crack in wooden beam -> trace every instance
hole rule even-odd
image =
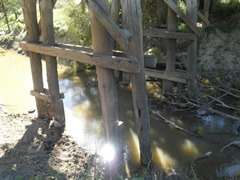
[[[201,32],[197,26],[192,21],[177,5],[171,0],[164,0],[164,1],[176,14],[180,16],[181,19],[182,17],[182,19],[189,27],[197,36],[200,36]]]
[[[25,42],[21,42],[20,45],[22,49],[28,51],[37,53],[56,57],[60,57],[65,59],[74,60],[82,63],[86,63],[100,66],[105,67],[110,69],[114,69],[126,72],[133,73],[139,73],[140,69],[140,66],[138,60],[134,57],[129,58],[125,57],[120,57],[107,55],[90,53],[85,51],[80,51],[72,49],[46,45],[30,43]]]
[[[93,0],[89,0],[85,3],[89,6],[88,7],[93,13],[99,21],[106,29],[121,47],[126,51],[128,50],[128,43],[130,36],[131,38],[131,33],[125,29],[121,29],[112,19],[102,8],[98,3],[97,1]]]

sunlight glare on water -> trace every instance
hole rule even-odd
[[[115,156],[115,151],[114,147],[110,144],[106,144],[101,148],[100,155],[101,156],[103,157],[105,161],[110,162],[114,160]]]
[[[198,157],[199,155],[200,154],[198,149],[195,144],[191,141],[187,139],[185,139],[185,140],[181,146],[181,148],[184,153],[184,154],[194,157]]]
[[[161,164],[161,167],[166,171],[170,170],[172,167],[176,167],[177,163],[175,159],[174,159],[166,152],[164,152],[161,148],[157,147],[156,148],[154,153],[154,157],[156,157],[156,159],[157,163]]]

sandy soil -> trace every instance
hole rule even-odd
[[[78,146],[70,137],[65,134],[61,128],[54,127],[49,121],[36,118],[34,114],[11,114],[4,111],[3,106],[0,106],[0,161],[0,180],[10,180],[19,178],[22,179],[29,179],[33,177],[38,177],[42,179],[52,179],[56,178],[60,180],[63,179],[86,179],[86,177],[91,177],[95,176],[103,177],[103,171],[99,162],[99,158],[97,155],[93,155]]]

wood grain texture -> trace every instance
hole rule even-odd
[[[166,73],[175,71],[176,61],[176,39],[167,39],[167,53],[166,70],[164,71],[168,72]],[[177,16],[175,12],[169,7],[168,8],[168,14],[167,18],[168,30],[170,32],[175,32],[177,28]],[[174,84],[173,82],[164,80],[163,82],[163,86],[162,88],[163,94],[171,93],[173,90]],[[177,5],[177,0],[176,0],[171,1]]]
[[[27,41],[30,42],[35,43],[39,43],[39,31],[37,22],[36,5],[36,0],[22,0],[22,7],[24,18],[24,20],[27,32]],[[32,74],[33,86],[34,90],[42,92],[43,90],[43,83],[42,68],[42,64],[40,54],[32,52],[29,53],[30,57],[31,72]],[[35,98],[38,113],[38,117],[42,118],[46,118],[48,117],[47,108],[47,104],[42,100],[38,98]]]
[[[209,21],[205,15],[203,15],[199,10],[198,13],[197,13],[199,18],[204,22],[207,27],[209,25]]]
[[[198,36],[200,36],[201,33],[198,27],[197,27],[195,22],[193,22],[191,16],[187,16],[173,1],[174,0],[164,0],[173,11],[178,15],[179,15],[182,20],[187,24],[189,28],[191,28],[194,33]]]
[[[42,18],[40,18],[38,25],[39,27],[39,31],[41,35],[42,29],[42,25],[41,27],[42,22]],[[54,7],[57,1],[58,0],[52,0],[53,7]]]
[[[152,161],[151,145],[150,136],[150,128],[149,115],[147,95],[145,79],[144,64],[143,44],[142,21],[142,14],[141,9],[140,0],[121,0],[122,5],[123,25],[133,35],[129,43],[129,47],[127,52],[127,56],[135,56],[139,61],[141,69],[140,68],[140,73],[131,75],[132,83],[132,88],[133,100],[135,116],[137,124],[137,133],[139,138],[140,150],[140,159],[142,164],[147,165]]]
[[[59,91],[58,77],[57,66],[56,57],[46,55],[45,57],[46,63],[47,75],[47,79],[50,97],[51,95],[54,101],[54,102],[50,104],[50,110],[49,114],[53,115],[52,116],[51,118],[53,118],[58,121],[63,126],[65,126],[65,114],[64,112],[63,101],[58,99],[62,98],[61,97]],[[40,13],[42,20],[41,26],[42,32],[43,43],[47,45],[54,45],[55,43],[54,35],[53,20],[53,2],[48,0],[41,0],[39,1],[40,5]]]
[[[197,45],[197,40],[193,41],[188,41],[187,54],[187,61],[186,65],[188,74],[192,77],[190,80],[189,79],[187,85],[188,95],[192,98],[193,98],[197,95],[196,88],[196,63]],[[197,21],[197,0],[190,0],[192,1],[187,1],[187,13],[190,18],[191,16],[191,21],[194,23],[198,22]],[[190,32],[193,30],[191,29],[187,30]]]
[[[88,7],[98,20],[106,29],[111,35],[118,44],[126,51],[128,48],[128,42],[131,35],[126,29],[122,29],[113,21],[108,12],[101,7],[100,2],[95,0],[87,0],[86,2],[88,6]]]
[[[117,136],[116,132],[114,128],[115,124],[119,121],[118,112],[118,100],[116,80],[115,79],[113,70],[98,66],[96,66],[96,69],[98,81],[98,87],[100,95],[101,102],[102,112],[104,123],[104,132],[106,140],[106,143],[112,144],[116,148],[117,145],[115,141]],[[99,20],[95,13],[90,10],[89,11],[93,44],[94,53],[98,54],[102,54],[112,56],[113,49],[113,45],[109,42],[113,41],[112,37]],[[112,177],[116,175],[117,171],[114,170],[113,162],[106,163],[107,179],[112,179]],[[105,15],[109,16],[109,7],[108,0],[98,0],[99,4],[107,14]]]
[[[162,38],[173,39],[178,39],[195,40],[196,38],[196,36],[194,34],[190,33],[175,32],[169,31],[165,29],[158,29],[154,28],[152,29],[144,29],[143,32],[144,36],[158,37]]]
[[[171,81],[177,82],[181,83],[186,84],[187,81],[184,75],[185,75],[185,73],[183,74],[179,74],[176,72],[168,72],[167,74],[167,72],[151,69],[145,68],[145,74],[151,77],[159,78],[159,79]]]
[[[85,48],[87,47],[82,48],[79,46],[52,46],[37,44],[22,42],[20,44],[21,48],[27,51],[35,52],[47,55],[56,57],[60,57],[66,59],[74,60],[82,63],[86,63],[95,65],[112,69],[120,70],[126,72],[138,73],[140,68],[138,61],[133,57],[128,58],[126,57],[118,57],[110,55],[105,55],[98,53],[93,53],[91,48]]]

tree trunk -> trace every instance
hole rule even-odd
[[[8,19],[7,14],[7,13],[3,0],[1,1],[2,3],[2,7],[5,19],[8,29],[9,33],[11,32],[11,31]]]

